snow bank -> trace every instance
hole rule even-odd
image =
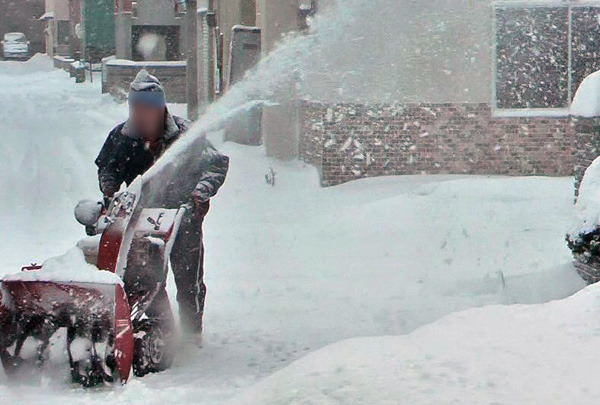
[[[24,271],[17,273],[3,276],[1,279],[5,281],[41,281],[64,282],[82,282],[110,284],[122,284],[121,279],[114,273],[102,270],[86,262],[82,250],[74,247],[63,255],[46,260],[43,264],[41,270]]]
[[[20,75],[41,72],[49,72],[55,70],[53,66],[53,60],[46,54],[38,53],[25,62],[11,61],[5,61],[0,64],[0,74],[10,71],[11,74],[18,74]]]
[[[18,271],[24,263],[38,262],[63,253],[72,247],[84,234],[84,228],[73,219],[73,207],[84,198],[101,198],[94,161],[109,131],[127,117],[127,106],[118,104],[110,97],[101,95],[101,79],[95,76],[93,83],[76,84],[66,71],[52,68],[52,60],[40,53],[27,62],[0,62],[0,132],[3,138],[0,153],[0,222],[3,230],[0,234],[1,273]]]
[[[576,220],[569,233],[570,235],[575,236],[591,232],[595,230],[600,223],[600,158],[597,158],[586,170],[579,191],[579,195],[575,206]]]
[[[31,71],[35,71],[39,72],[46,71],[46,72],[54,70],[53,62],[51,57],[44,53],[36,53],[35,55],[25,62],[24,61],[24,66]]]
[[[567,300],[532,306],[495,306],[456,313],[406,336],[362,338],[347,340],[324,348],[311,354],[269,377],[235,398],[230,404],[284,405],[289,404],[481,404],[485,403],[530,404],[594,404],[600,395],[600,386],[596,383],[600,377],[600,351],[596,350],[600,345],[600,285],[594,285]]]
[[[574,116],[585,117],[600,117],[600,71],[591,74],[585,78],[579,87],[574,97],[570,110],[570,114]]]

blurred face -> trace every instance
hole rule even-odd
[[[162,136],[164,128],[164,119],[165,111],[164,107],[158,107],[146,104],[138,103],[130,107],[130,119],[139,135],[146,139],[155,140]]]

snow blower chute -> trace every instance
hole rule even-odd
[[[79,242],[77,253],[81,258],[81,272],[61,270],[61,266],[69,267],[68,260],[58,260],[47,265],[24,267],[20,273],[6,276],[0,281],[0,358],[6,374],[11,378],[30,378],[45,369],[62,352],[69,365],[72,380],[86,386],[127,381],[132,370],[138,376],[168,368],[173,360],[173,317],[164,288],[170,252],[186,206],[175,209],[159,208],[144,208],[139,204],[141,189],[131,191],[131,188],[115,197],[105,210],[100,202],[81,202],[76,209],[76,218],[85,226],[89,237]]]

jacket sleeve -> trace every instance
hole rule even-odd
[[[100,189],[105,196],[112,197],[119,189],[124,180],[122,174],[122,172],[117,155],[118,151],[117,139],[118,131],[116,127],[109,135],[102,148],[95,162],[98,168],[98,176]]]
[[[202,173],[199,181],[196,187],[196,192],[200,195],[203,200],[208,200],[213,197],[224,183],[229,167],[229,158],[226,156],[218,152],[210,142],[206,139],[206,145],[202,152],[200,159],[202,169]]]

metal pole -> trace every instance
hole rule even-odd
[[[498,107],[497,98],[497,84],[498,79],[497,64],[498,60],[497,49],[497,43],[498,39],[497,34],[497,10],[492,4],[492,26],[491,49],[492,72],[491,91],[491,102],[492,112],[493,114]]]
[[[214,0],[208,0],[208,30],[209,34],[208,39],[208,74],[207,79],[208,77],[207,90],[208,88],[207,101],[210,105],[214,100],[215,92],[215,62],[216,42],[216,38],[215,34],[217,23],[216,24],[215,5]]]
[[[573,80],[572,73],[573,67],[572,60],[573,54],[572,50],[573,30],[572,8],[570,4],[567,11],[568,13],[568,75],[567,79],[568,91],[568,98],[567,107],[570,107],[573,97]]]
[[[185,37],[186,43],[186,90],[188,118],[194,121],[198,119],[198,66],[197,21],[197,0],[188,0],[185,18],[185,25],[186,33]]]

